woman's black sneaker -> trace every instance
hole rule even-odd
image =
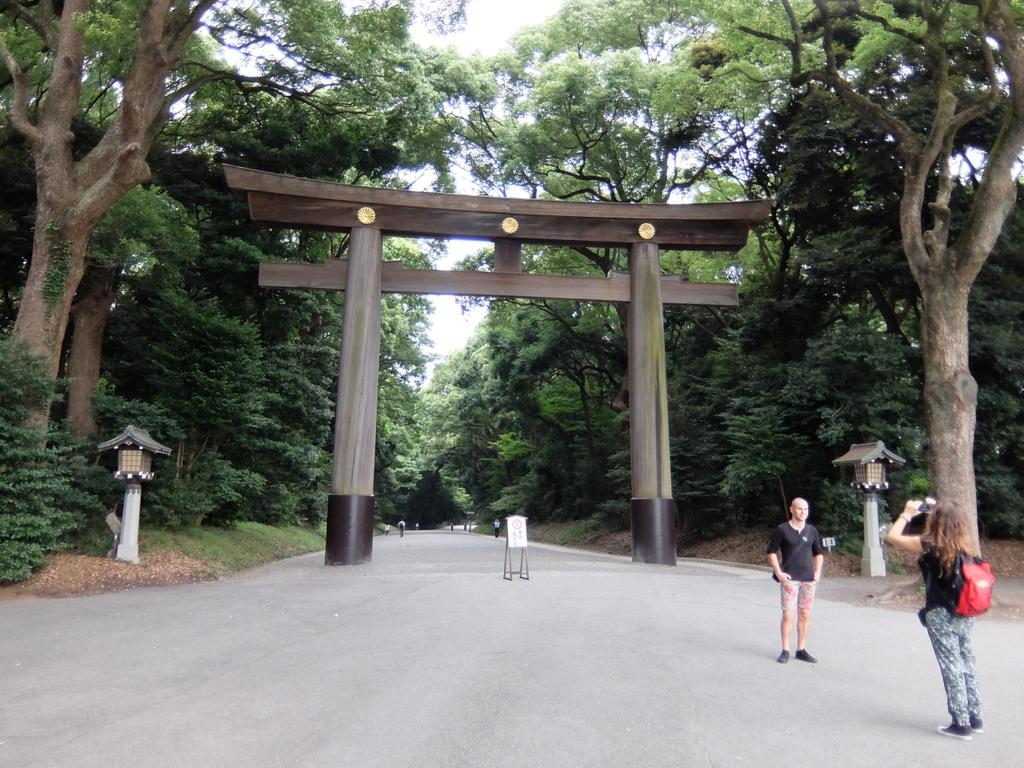
[[[970,716],[970,729],[973,733],[980,734],[984,733],[983,722],[980,717]]]
[[[938,732],[942,735],[966,741],[972,740],[972,731],[970,726],[964,726],[958,725],[952,721],[949,725],[938,728]]]

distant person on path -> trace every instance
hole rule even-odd
[[[942,500],[931,506],[918,500],[909,500],[885,537],[888,544],[920,555],[918,562],[925,584],[925,605],[919,615],[927,630],[945,687],[948,711],[952,718],[951,724],[938,728],[940,734],[963,740],[971,740],[973,733],[983,733],[980,695],[977,683],[975,656],[973,649],[974,618],[959,615],[955,609],[957,598],[954,583],[957,555],[980,556],[973,539],[969,517],[956,502]],[[922,535],[905,535],[905,527],[920,514],[927,514]]]
[[[500,527],[501,523],[500,524],[500,519],[496,518],[493,523],[494,527],[494,537],[497,539],[499,536]]]
[[[810,615],[816,587],[821,577],[824,557],[819,533],[815,527],[806,522],[809,515],[809,505],[805,499],[797,497],[791,501],[789,509],[790,519],[773,529],[767,550],[769,562],[773,571],[773,577],[780,585],[782,616],[780,624],[782,650],[776,661],[786,664],[790,658],[790,638],[793,621],[793,614],[797,612],[797,647],[795,658],[812,664],[818,661],[806,649]]]
[[[386,536],[390,534],[390,527],[389,523],[384,522],[384,533]]]
[[[404,519],[399,521],[398,526],[400,534],[400,538],[405,536],[404,535],[404,531],[406,526]]]

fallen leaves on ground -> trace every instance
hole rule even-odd
[[[70,597],[117,591],[142,586],[170,585],[202,581],[217,578],[222,570],[196,559],[173,551],[156,551],[142,554],[138,565],[103,557],[66,553],[55,554],[47,566],[27,581],[17,584],[0,586],[0,599],[21,599],[35,597]]]

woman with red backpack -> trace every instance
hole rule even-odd
[[[974,618],[962,615],[957,611],[959,564],[962,558],[974,558],[979,556],[971,531],[969,518],[959,505],[948,500],[931,504],[911,499],[894,522],[886,537],[887,543],[920,555],[918,562],[925,582],[925,605],[919,615],[928,632],[944,683],[951,723],[938,729],[940,734],[963,740],[971,740],[973,733],[983,733],[980,696],[977,684],[973,646]],[[905,530],[910,522],[920,515],[926,515],[923,532],[919,535],[908,535]]]

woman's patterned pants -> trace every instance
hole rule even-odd
[[[925,616],[926,627],[940,670],[946,693],[948,711],[957,725],[969,726],[971,717],[980,718],[981,712],[980,696],[977,683],[972,639],[975,619],[953,615],[943,607],[929,609]]]

